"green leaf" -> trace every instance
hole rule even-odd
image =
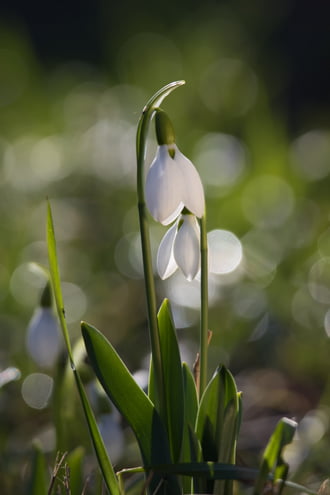
[[[186,463],[180,463],[165,465],[150,466],[147,468],[156,471],[154,472],[160,471],[164,473],[169,473],[187,476],[198,476],[202,478],[213,480],[235,480],[245,482],[255,481],[257,478],[259,473],[258,469],[236,466],[237,465],[209,462],[188,462]],[[284,485],[288,488],[291,488],[296,491],[307,493],[311,495],[319,495],[321,494],[302,485],[289,481],[284,481]],[[146,468],[139,466],[130,468],[122,469],[118,474],[122,475],[145,472]],[[267,479],[272,480],[271,474]]]
[[[181,461],[185,462],[194,461],[198,461],[202,459],[201,447],[194,430],[198,408],[198,404],[197,391],[193,375],[185,362],[182,367],[183,371],[184,397],[185,409],[183,435],[183,440],[181,457]],[[192,479],[187,477],[183,477],[182,484],[184,493],[188,493],[192,491]]]
[[[58,263],[57,256],[56,241],[53,221],[51,207],[49,201],[47,203],[47,242],[49,265],[51,281],[56,304],[59,319],[63,335],[70,360],[73,364],[72,350],[69,335],[65,318],[65,313],[62,293]]]
[[[148,397],[137,384],[123,362],[109,342],[97,329],[83,321],[82,326],[82,333],[89,358],[92,366],[105,391],[127,421],[133,430],[139,445],[144,464],[147,465],[171,462],[169,447],[165,428],[157,411]],[[180,489],[176,480],[167,480],[167,485],[173,494],[180,493]],[[150,488],[157,486],[162,479],[153,478]]]
[[[51,280],[59,319],[71,365],[74,375],[77,387],[94,448],[105,483],[111,495],[120,495],[120,491],[118,482],[97,426],[96,420],[74,362],[69,334],[65,318],[65,314],[60,279],[57,255],[55,233],[50,203],[48,201],[47,220],[47,242],[49,263]]]
[[[118,481],[110,461],[102,438],[99,431],[95,417],[89,402],[78,372],[74,369],[74,376],[84,411],[91,438],[97,458],[99,466],[102,472],[105,483],[111,495],[120,495],[120,491]]]
[[[27,495],[46,495],[48,487],[47,485],[46,470],[46,462],[44,454],[41,449],[38,445],[34,444],[33,447],[33,457],[31,469],[31,473],[29,481],[27,485]]]
[[[250,468],[237,466],[232,464],[209,462],[192,462],[188,463],[181,463],[166,465],[154,465],[149,467],[155,471],[160,471],[175,474],[179,474],[187,476],[197,476],[211,480],[228,480],[251,481],[255,480],[258,474],[258,470]]]
[[[277,424],[275,429],[269,440],[263,455],[259,472],[259,475],[255,485],[254,495],[258,495],[263,492],[264,484],[269,478],[270,473],[273,473],[274,482],[281,478],[282,482],[282,485],[287,475],[288,467],[282,458],[282,452],[284,447],[291,442],[295,433],[297,426],[296,422],[287,418],[282,418]],[[280,487],[281,492],[282,487]]]
[[[178,462],[181,453],[184,419],[184,395],[182,367],[179,348],[175,329],[173,323],[169,305],[169,301],[165,299],[162,304],[158,314],[158,320],[160,343],[161,356],[163,371],[164,383],[165,411],[159,411],[167,428],[171,455],[173,462]]]
[[[197,418],[196,427],[197,436],[202,446],[203,456],[204,461],[212,461],[224,463],[235,463],[236,444],[241,413],[239,405],[239,398],[234,378],[228,370],[222,365],[217,370],[206,388],[201,400]],[[231,488],[228,484],[214,487],[212,483],[207,486],[206,491],[211,493],[214,488],[217,493],[226,493],[227,495],[231,493]],[[204,491],[205,487],[198,487]]]
[[[68,454],[67,459],[67,463],[69,467],[70,471],[70,483],[71,495],[80,495],[83,491],[84,480],[83,471],[83,464],[85,451],[82,447],[78,447]]]
[[[197,391],[194,378],[190,369],[186,363],[182,363],[183,377],[184,390],[185,412],[185,425],[188,425],[194,428],[196,421],[197,414],[198,410],[198,402]]]

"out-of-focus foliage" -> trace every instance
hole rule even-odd
[[[291,74],[284,51],[263,51],[272,36],[279,38],[292,12],[284,3],[264,14],[255,6],[237,2],[232,5],[185,8],[176,5],[173,12],[136,11],[135,25],[121,22],[121,30],[115,31],[115,19],[122,18],[122,5],[105,15],[100,30],[102,62],[74,51],[67,38],[68,51],[76,57],[45,60],[45,50],[40,60],[22,23],[0,26],[0,372],[0,478],[4,493],[13,493],[24,485],[24,467],[31,457],[32,440],[38,439],[46,453],[56,449],[51,403],[58,400],[59,391],[54,388],[54,378],[60,374],[66,387],[61,400],[64,424],[74,425],[66,435],[68,451],[79,444],[90,450],[78,399],[62,365],[50,370],[38,367],[26,351],[26,331],[46,279],[31,261],[47,266],[45,236],[46,196],[52,199],[67,317],[73,340],[79,336],[79,320],[84,317],[103,330],[132,370],[143,376],[144,364],[149,352],[135,194],[135,128],[144,103],[157,88],[181,77],[188,82],[164,105],[174,124],[180,149],[192,160],[200,172],[206,191],[209,228],[224,253],[210,282],[210,327],[213,332],[209,369],[223,362],[234,374],[243,393],[242,458],[249,463],[259,454],[280,415],[295,416],[300,423],[297,438],[287,455],[294,473],[304,472],[305,482],[317,484],[328,472],[330,400],[329,395],[330,277],[330,130],[325,115],[330,108],[302,103],[293,115],[286,109],[285,89]],[[170,297],[184,357],[191,366],[197,350],[198,282],[187,283],[179,273],[165,282],[158,281],[159,298]],[[117,459],[137,459],[134,448],[123,451],[120,424],[128,441],[131,435],[94,385],[89,388],[104,431],[112,429]],[[152,231],[154,252],[166,230],[153,224]],[[148,155],[150,163],[156,146],[151,136]],[[91,373],[81,357],[81,364],[88,382]],[[15,380],[7,378],[11,366],[21,371],[12,375]],[[107,19],[113,30],[109,34],[105,28]],[[84,33],[80,33],[82,47],[86,44]],[[308,44],[301,38],[302,49]],[[325,47],[320,43],[320,57]]]

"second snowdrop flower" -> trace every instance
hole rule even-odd
[[[200,267],[200,230],[196,216],[189,214],[182,214],[172,227],[167,231],[160,244],[157,256],[157,267],[159,275],[162,279],[166,279],[175,272],[178,267],[180,268],[186,278],[190,281],[194,279],[199,271]]]
[[[153,218],[166,226],[176,219],[184,207],[199,218],[203,216],[205,207],[205,203],[203,186],[199,175],[196,169],[190,160],[183,155],[176,145],[172,125],[167,115],[162,110],[157,110],[155,119],[157,139],[159,145],[156,156],[150,167],[146,180],[145,193],[147,206]]]
[[[59,356],[62,349],[62,340],[57,318],[54,313],[52,308],[50,287],[48,283],[44,290],[41,298],[40,305],[36,310],[28,326],[26,338],[26,345],[28,352],[36,364],[47,369],[53,367]]]

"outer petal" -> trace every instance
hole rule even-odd
[[[157,268],[159,275],[163,280],[167,278],[174,273],[177,268],[177,265],[173,253],[173,247],[175,239],[177,233],[178,221],[166,232],[159,246],[157,256]]]
[[[38,308],[32,318],[27,330],[26,343],[27,349],[33,360],[40,366],[49,368],[53,366],[61,350],[62,344],[61,337],[56,317],[55,316],[50,308]]]
[[[204,189],[199,175],[196,169],[190,160],[183,155],[176,146],[175,161],[181,172],[182,188],[183,193],[182,200],[187,209],[199,218],[200,218],[204,215],[205,207]]]
[[[152,216],[162,224],[167,225],[173,221],[179,214],[183,208],[183,196],[181,174],[178,170],[176,161],[171,158],[169,154],[167,145],[160,145],[158,149],[156,157],[152,163],[147,175],[145,188],[146,204]]]
[[[177,264],[189,281],[193,280],[196,276],[199,270],[200,264],[200,250],[199,227],[195,216],[191,215],[182,215],[183,223],[178,230],[174,243],[174,257]]]

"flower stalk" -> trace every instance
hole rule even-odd
[[[138,124],[136,140],[137,168],[137,190],[139,219],[142,251],[148,318],[151,348],[154,367],[155,378],[159,399],[159,409],[165,411],[164,396],[164,382],[160,343],[159,332],[157,318],[157,311],[156,296],[153,272],[149,230],[146,208],[144,186],[144,174],[147,136],[150,123],[154,115],[156,109],[169,93],[186,82],[178,81],[169,84],[158,91],[148,102],[144,108]]]
[[[158,324],[157,319],[157,309],[155,287],[153,273],[149,230],[144,193],[144,164],[145,158],[146,136],[150,121],[152,117],[152,112],[144,111],[141,117],[138,128],[142,131],[137,133],[137,183],[138,209],[140,230],[142,253],[147,306],[150,340],[154,366],[156,383],[159,394],[160,408],[162,408],[162,395],[161,390],[163,390],[163,374],[161,354]]]
[[[201,261],[201,305],[200,328],[200,364],[199,391],[199,397],[201,397],[206,387],[207,383],[208,340],[209,340],[208,319],[208,246],[207,241],[206,218],[206,212],[200,220],[200,239]]]

